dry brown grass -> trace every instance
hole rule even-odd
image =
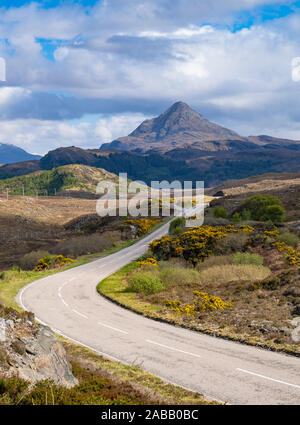
[[[200,277],[202,282],[211,283],[218,285],[229,282],[238,281],[253,281],[262,280],[269,276],[271,272],[269,268],[263,266],[259,266],[242,264],[227,264],[221,266],[219,265],[210,267],[204,270],[200,273]]]

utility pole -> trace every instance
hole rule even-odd
[[[56,188],[54,188],[54,196],[56,196]]]
[[[24,198],[25,195],[24,184],[22,184],[22,192]]]
[[[46,188],[45,192],[46,194],[46,198],[48,196],[48,192]]]
[[[8,201],[8,188],[6,188],[6,197]]]

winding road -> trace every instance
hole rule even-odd
[[[51,327],[54,331],[107,357],[128,364],[136,364],[167,381],[203,394],[207,397],[231,404],[300,404],[300,358],[276,353],[228,341],[148,319],[120,307],[108,301],[97,293],[96,286],[102,280],[144,253],[150,241],[166,233],[170,224],[165,224],[155,232],[131,246],[116,253],[84,265],[35,281],[22,289],[16,299],[23,309],[33,311],[39,321]]]

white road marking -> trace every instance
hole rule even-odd
[[[283,381],[275,379],[262,375],[249,371],[242,369],[238,368],[235,370],[252,375],[265,379],[282,384],[286,385],[300,389],[300,386],[295,384],[290,383]]]
[[[89,318],[85,315],[81,313],[74,309],[72,309],[73,312],[86,319],[87,319]]]
[[[97,323],[102,326],[116,331],[124,334],[128,334],[128,332],[121,330],[117,328],[115,328],[109,325],[99,322]]]
[[[162,344],[149,340],[146,340],[146,342],[163,347],[163,348],[167,348],[167,349],[183,353],[189,355],[199,358],[201,358],[201,356],[200,355],[185,351],[178,349]]]

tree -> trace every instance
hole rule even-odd
[[[270,195],[264,195],[258,194],[246,199],[241,205],[239,209],[243,215],[245,210],[249,211],[253,220],[260,221],[270,221],[274,222],[283,221],[285,212],[281,202],[278,198]]]
[[[284,221],[285,211],[282,206],[278,205],[273,205],[266,207],[265,217],[267,222],[269,220],[275,223]]]
[[[227,210],[223,207],[221,206],[217,206],[216,208],[215,206],[214,213],[214,217],[217,218],[227,218],[228,214]]]
[[[233,221],[234,224],[238,224],[241,220],[241,218],[239,214],[240,213],[235,212],[232,217]]]
[[[246,221],[251,220],[251,213],[248,209],[244,209],[242,212],[242,219]]]

